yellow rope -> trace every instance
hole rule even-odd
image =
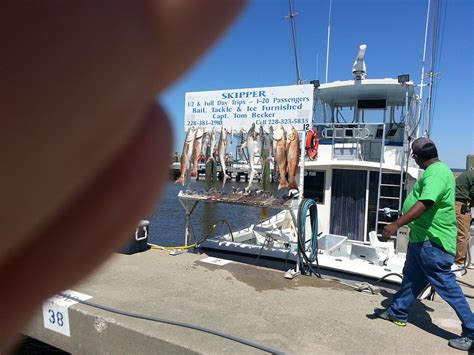
[[[198,246],[197,243],[194,243],[194,244],[187,246],[163,246],[152,244],[147,244],[149,245],[151,249],[168,250],[174,250],[179,249],[181,250],[190,249],[194,248]],[[214,230],[217,226],[217,224],[213,224],[212,226],[212,230]]]
[[[187,246],[162,246],[150,244],[148,244],[151,248],[152,249],[166,250],[185,249],[190,249],[196,247],[197,245],[195,242],[194,244]]]

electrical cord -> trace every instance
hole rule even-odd
[[[266,237],[261,247],[258,255],[254,264],[256,267],[258,263],[262,253],[265,246],[265,244],[269,244],[272,240],[270,237]]]
[[[355,290],[360,292],[365,291],[369,291],[373,294],[377,294],[380,293],[380,289],[376,287],[377,284],[381,282],[387,278],[391,276],[397,276],[401,278],[403,281],[403,275],[393,272],[389,273],[378,279],[373,283],[364,282],[358,283],[356,285]],[[349,285],[352,287],[354,286]]]
[[[109,312],[133,318],[145,320],[177,326],[203,332],[231,340],[266,352],[272,354],[283,354],[283,352],[275,350],[271,348],[231,335],[200,326],[182,322],[164,319],[162,318],[124,311],[111,307],[105,306],[91,302],[81,300],[76,297],[61,293],[59,293],[62,297],[76,301],[82,304]]]
[[[297,219],[298,231],[298,252],[303,258],[309,268],[314,275],[319,278],[322,278],[317,255],[318,255],[318,245],[317,210],[317,206],[315,201],[311,199],[303,199],[298,208],[298,215]],[[337,282],[351,287],[358,291],[368,290],[373,294],[381,292],[374,286],[391,276],[397,276],[403,279],[403,275],[393,272],[385,275],[377,280],[372,284],[365,282],[358,284],[355,286],[345,283],[344,283],[337,279],[325,278],[324,279]],[[312,234],[310,239],[311,243],[311,253],[309,257],[307,254],[305,245],[308,241],[304,241],[306,234],[305,230],[306,224],[306,218],[309,210],[310,215]],[[313,269],[312,264],[316,261],[317,272]]]
[[[322,278],[317,255],[318,255],[318,245],[317,210],[317,206],[315,201],[311,199],[303,199],[298,208],[298,215],[297,219],[298,231],[298,251],[313,274],[319,278]],[[343,283],[359,291],[369,290],[373,293],[377,293],[376,287],[374,286],[391,276],[397,276],[403,279],[403,275],[393,272],[385,275],[377,280],[372,284],[366,283],[361,283],[355,286],[349,284]],[[304,240],[306,235],[305,229],[306,225],[306,218],[309,210],[310,215],[312,232],[310,241],[311,243],[311,253],[308,257],[305,245],[309,242]],[[325,279],[342,283],[340,280],[336,279],[325,278]],[[313,269],[312,264],[316,261],[317,272]]]
[[[216,222],[216,223],[212,225],[212,229],[208,232],[204,238],[196,242],[196,244],[199,246],[201,244],[210,237],[212,233],[217,227],[218,226],[224,224],[227,226],[229,233],[229,234],[231,237],[231,241],[234,242],[234,239],[232,229],[230,225],[226,219],[221,219]]]
[[[455,271],[461,271],[463,272],[461,276],[463,276],[467,274],[467,270],[470,264],[471,264],[472,256],[470,252],[470,248],[468,247],[467,249],[467,253],[463,266],[457,270]],[[464,281],[457,279],[456,278],[457,283],[467,287],[469,288],[473,288],[474,290],[474,285],[468,283]],[[474,296],[464,294],[465,297],[472,299],[474,299]],[[467,245],[469,246],[470,237],[467,242]]]

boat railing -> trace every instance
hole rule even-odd
[[[321,153],[319,155],[320,159],[365,161],[378,162],[386,160],[386,154],[391,162],[395,164],[399,163],[402,154],[404,134],[404,125],[392,123],[319,123],[315,125],[319,133],[319,141]],[[325,146],[330,146],[330,150],[322,148]]]

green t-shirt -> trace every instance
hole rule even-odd
[[[456,178],[456,199],[474,200],[474,170],[467,170]]]
[[[406,213],[418,200],[430,200],[435,203],[422,215],[409,224],[410,230],[409,240],[413,243],[421,242],[429,240],[443,247],[444,250],[453,255],[456,255],[456,248],[457,228],[455,210],[455,180],[453,174],[447,165],[441,162],[437,162],[428,166],[424,173],[414,186],[413,190],[407,197],[403,205],[403,213]]]

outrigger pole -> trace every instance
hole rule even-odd
[[[431,127],[432,105],[432,100],[434,80],[435,72],[434,73],[435,67],[435,54],[437,49],[436,46],[436,39],[438,31],[438,0],[435,0],[434,5],[434,12],[432,30],[431,58],[430,63],[430,69],[429,76],[430,80],[429,85],[428,108],[426,125],[424,134],[429,138],[430,136]]]
[[[326,84],[328,81],[328,75],[329,59],[330,39],[330,34],[331,28],[330,26],[331,20],[332,0],[329,0],[329,9],[328,22],[327,41],[326,61],[326,65],[325,82]]]
[[[430,6],[431,0],[428,0],[428,5],[425,24],[424,47],[423,46],[422,68],[421,72],[420,91],[419,97],[420,99],[420,106],[418,114],[418,119],[417,138],[419,135],[420,129],[422,116],[423,106],[423,88],[424,86],[425,68],[426,50],[427,44],[428,26],[429,22]],[[412,134],[414,133],[413,131]]]
[[[292,40],[294,53],[296,70],[296,74],[297,84],[302,84],[302,80],[300,74],[299,62],[296,41],[296,33],[294,21],[294,17],[299,14],[298,13],[294,13],[293,10],[292,4],[292,0],[288,0],[289,8],[289,13],[287,17],[288,18],[290,19],[292,35]]]

